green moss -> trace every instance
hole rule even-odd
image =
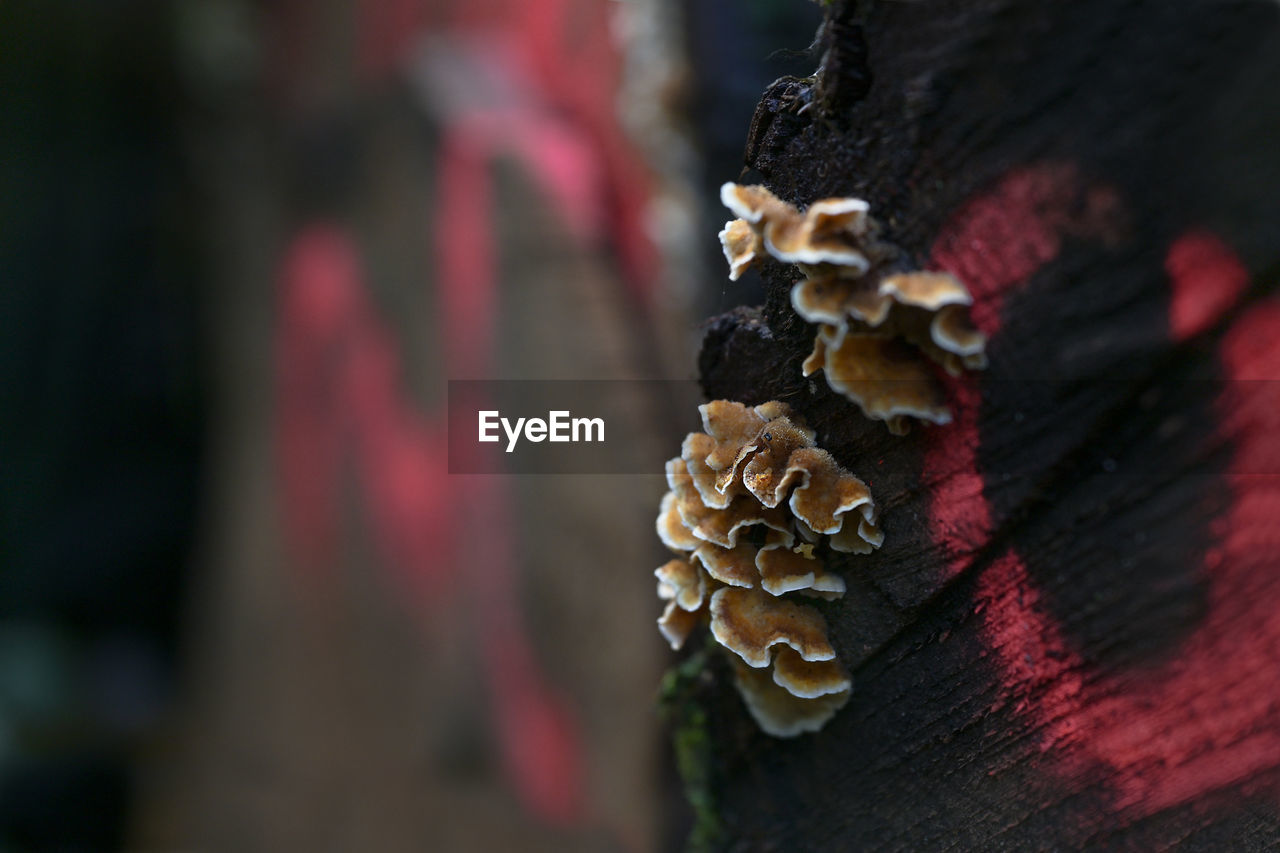
[[[686,798],[694,811],[694,824],[687,843],[689,853],[705,853],[722,847],[723,835],[715,794],[714,748],[708,729],[708,717],[705,709],[696,697],[697,684],[705,669],[710,649],[704,648],[668,671],[663,678],[661,697],[663,716],[670,727],[677,770],[682,780]]]

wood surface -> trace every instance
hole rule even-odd
[[[921,266],[955,271],[975,293],[974,319],[990,335],[988,371],[947,383],[955,422],[896,437],[800,368],[816,330],[789,307],[795,269],[772,262],[763,269],[767,302],[711,321],[698,364],[707,398],[788,401],[818,430],[818,442],[869,483],[883,510],[884,548],[839,560],[850,594],[824,606],[836,648],[855,675],[853,700],[821,733],[783,741],[758,733],[716,654],[675,702],[677,732],[700,726],[709,736],[684,758],[698,763],[696,845],[730,850],[993,849],[1263,849],[1280,844],[1280,444],[1280,393],[1280,301],[1275,294],[1280,240],[1280,7],[1271,2],[1137,2],[1017,3],[999,0],[833,3],[822,40],[823,70],[815,80],[782,80],[764,94],[749,134],[743,182],[761,181],[793,204],[841,194],[866,198],[891,239]]]

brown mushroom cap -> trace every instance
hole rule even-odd
[[[706,584],[703,574],[689,560],[678,559],[672,560],[655,570],[655,575],[658,579],[658,594],[660,599],[672,601],[684,610],[695,611],[701,608],[706,598]]]
[[[687,640],[689,636],[698,626],[706,614],[701,611],[688,611],[679,607],[675,601],[670,601],[657,623],[660,632],[670,645],[673,650],[679,650]]]
[[[844,579],[839,575],[832,573],[826,573],[816,576],[813,584],[810,588],[797,590],[798,594],[807,598],[816,598],[828,601],[833,601],[843,597],[847,590]]]
[[[764,732],[777,737],[794,737],[806,732],[818,731],[846,704],[851,694],[851,690],[826,694],[814,699],[799,698],[777,684],[767,670],[753,669],[735,660],[735,684],[751,715]]]
[[[874,548],[879,548],[882,544],[884,539],[884,535],[882,531],[876,524],[874,519],[865,519],[859,522],[858,531],[860,537]]]
[[[933,318],[930,327],[930,335],[932,342],[944,351],[966,358],[966,366],[978,369],[985,367],[986,360],[984,355],[986,336],[974,327],[962,306],[944,306]],[[969,365],[968,358],[980,356],[980,364]]]
[[[956,277],[948,273],[932,272],[911,272],[888,276],[880,282],[879,292],[892,298],[900,304],[919,307],[934,311],[948,305],[972,305],[972,298],[967,289]]]
[[[721,200],[740,218],[728,223],[720,235],[733,280],[764,250],[779,260],[797,265],[807,278],[791,289],[792,306],[803,319],[822,324],[814,350],[801,366],[805,376],[824,368],[830,386],[859,405],[868,417],[884,421],[892,433],[904,434],[909,417],[944,424],[951,420],[929,368],[891,346],[894,339],[903,338],[954,376],[965,368],[985,368],[985,336],[971,324],[965,308],[973,303],[971,294],[955,276],[944,272],[905,272],[885,276],[874,283],[858,281],[875,267],[883,271],[897,251],[877,239],[878,225],[869,217],[867,202],[850,197],[815,200],[803,213],[759,185],[744,186],[728,182],[721,187]],[[725,446],[708,456],[707,465],[721,473],[715,487],[725,495],[754,449],[745,438],[733,453]],[[707,433],[724,441],[708,426]]]
[[[787,477],[800,483],[792,493],[789,505],[793,513],[813,531],[820,534],[832,534],[840,532],[844,524],[844,515],[855,508],[865,508],[869,512],[874,505],[869,489],[864,482],[841,467],[828,452],[819,448],[804,448],[793,453],[788,463]]]
[[[707,434],[715,441],[715,446],[705,457],[707,467],[717,472],[714,482],[714,490],[725,499],[706,499],[708,505],[719,507],[727,505],[727,499],[743,493],[743,478],[746,466],[767,443],[760,439],[766,433],[773,437],[768,425],[778,423],[780,433],[799,443],[812,444],[815,433],[802,424],[791,420],[791,408],[784,403],[771,401],[752,408],[728,401],[718,400],[699,407]],[[690,452],[702,453],[707,443],[690,435],[685,446],[687,460]],[[706,497],[698,465],[691,465],[699,491]],[[765,501],[766,506],[773,507],[777,503]]]
[[[830,536],[829,541],[832,550],[848,553],[867,554],[880,547],[883,542],[884,537],[883,533],[875,523],[866,519],[859,519],[858,524],[854,525],[851,520],[845,523],[839,532]]]
[[[718,234],[725,256],[730,268],[729,279],[735,281],[754,264],[764,251],[760,237],[745,219],[736,219],[726,223],[725,228]]]
[[[736,215],[749,225],[762,240],[764,249],[783,262],[803,264],[829,264],[848,275],[863,275],[872,263],[864,250],[873,230],[867,212],[867,203],[858,199],[826,199],[813,203],[803,215],[793,206],[779,199],[763,186],[726,183],[721,187],[721,201]],[[735,260],[730,256],[731,268]]]
[[[867,273],[872,263],[865,253],[858,248],[856,239],[851,235],[833,231],[822,233],[815,232],[811,218],[796,216],[767,219],[762,230],[763,243],[769,254],[781,261],[795,264],[830,265],[845,274],[855,277]]]
[[[807,278],[794,285],[791,292],[792,305],[797,314],[809,322],[844,325],[850,317],[872,328],[879,326],[889,314],[893,301],[890,297],[880,292],[870,280],[849,279],[831,275]]]
[[[838,575],[826,571],[824,563],[812,553],[812,546],[806,545],[795,548],[766,544],[755,555],[755,564],[764,590],[776,596],[795,591],[806,591],[816,593],[825,598],[837,598],[844,594],[846,588],[844,580]]]
[[[752,408],[736,402],[717,400],[698,406],[705,432],[716,441],[716,447],[706,458],[707,465],[718,472],[730,467],[738,457],[742,447],[752,441],[766,421]]]
[[[839,660],[819,661],[806,661],[790,647],[781,647],[775,655],[773,673],[774,682],[797,698],[808,699],[851,691],[852,682],[848,672]]]
[[[925,322],[937,315],[946,314],[940,325],[938,346],[961,355],[973,354],[981,350],[986,339],[969,324],[966,309],[973,299],[960,281],[949,274],[916,272],[891,275],[874,284],[869,280],[852,280],[828,273],[811,277],[796,283],[791,292],[793,308],[807,321],[842,327],[855,320],[854,331],[864,331],[880,327],[893,311],[893,306],[922,311]],[[953,343],[964,350],[948,349]]]
[[[755,442],[741,446],[732,464],[717,474],[715,485],[717,491],[740,494],[744,492],[745,486],[742,481],[742,476],[745,466],[760,448]]]
[[[769,401],[753,407],[753,411],[765,422],[784,417],[792,419],[797,427],[808,430],[796,417],[788,404],[778,401]]]
[[[805,361],[805,370],[811,373],[820,359],[830,386],[857,404],[869,418],[886,421],[892,431],[905,429],[904,417],[911,417],[939,424],[950,423],[951,415],[945,405],[942,391],[925,362],[900,341],[882,336],[850,332],[840,335],[838,331],[828,334],[825,326],[815,341],[814,353]]]
[[[738,217],[753,225],[760,224],[770,218],[779,218],[797,214],[795,209],[790,205],[777,198],[772,192],[760,185],[741,185],[731,182],[727,182],[721,186],[721,202]]]
[[[826,341],[831,335],[824,335],[823,331],[830,330],[835,333],[835,327],[825,325],[820,328],[819,334],[815,337],[813,350],[806,358],[802,364],[802,376],[808,377],[814,373],[825,368],[827,355],[827,348]]]
[[[725,509],[707,508],[696,490],[684,460],[678,457],[667,462],[668,481],[675,495],[677,511],[684,525],[700,540],[717,544],[725,548],[734,548],[741,531],[749,526],[764,525],[788,536],[792,536],[786,513],[779,509],[764,508],[749,495],[736,496]]]
[[[716,591],[711,598],[711,629],[716,640],[740,656],[749,666],[762,667],[769,665],[772,646],[783,644],[791,646],[806,660],[831,660],[836,654],[827,639],[825,622],[819,612],[811,607],[773,596],[762,590],[725,587]]]
[[[719,445],[715,439],[704,433],[695,432],[688,434],[682,446],[681,456],[692,479],[693,484],[704,504],[710,508],[722,509],[727,507],[734,496],[743,492],[742,487],[732,488],[737,484],[726,480],[724,491],[718,488],[718,472],[712,469],[706,461],[716,450]]]
[[[781,510],[764,508],[749,497],[743,496],[734,499],[725,510],[708,510],[697,518],[696,524],[691,526],[693,534],[700,539],[728,548],[736,547],[741,532],[746,528],[759,525],[768,527],[789,537],[792,535],[786,515]]]
[[[792,409],[785,402],[771,401],[752,407],[734,401],[717,400],[698,406],[705,432],[720,442],[731,442],[744,443],[752,441],[766,422],[781,417],[793,417]],[[797,422],[797,426],[804,427]]]
[[[747,587],[755,587],[760,579],[756,566],[756,548],[748,543],[741,543],[730,550],[710,543],[702,543],[693,554],[693,559],[699,562],[710,577],[719,582],[730,586]]]
[[[881,327],[881,331],[898,336],[914,345],[922,353],[953,375],[960,375],[965,368],[980,369],[986,367],[985,336],[970,323],[967,306],[961,304],[948,304],[934,310],[912,305],[896,305],[888,321]]]
[[[742,468],[741,479],[746,489],[766,507],[775,507],[785,498],[786,490],[790,484],[786,477],[789,458],[800,449],[813,447],[815,433],[805,428],[797,427],[788,417],[778,417],[764,425],[754,443],[758,449]]]
[[[678,511],[675,491],[667,491],[661,500],[660,511],[657,521],[657,532],[664,545],[676,551],[690,551],[698,547],[701,543],[684,524]]]
[[[807,557],[801,553],[797,553],[786,547],[766,547],[760,549],[754,556],[754,564],[758,572],[762,588],[771,594],[777,596],[794,591],[812,588],[817,574],[823,572],[823,563],[815,557]]]
[[[862,237],[869,236],[873,229],[871,217],[868,215],[869,205],[865,200],[854,198],[828,198],[815,201],[807,208],[806,215],[815,234],[822,236],[834,233]]]
[[[825,269],[808,270],[809,277],[791,288],[792,305],[802,318],[821,325],[812,351],[801,367],[805,376],[824,368],[831,387],[858,404],[869,418],[884,420],[892,433],[904,433],[908,417],[944,424],[951,419],[927,365],[902,346],[895,347],[891,341],[901,338],[954,376],[966,368],[979,369],[986,367],[985,337],[970,321],[967,309],[973,299],[962,283],[950,273],[932,272],[899,273],[882,278],[874,286],[870,280],[851,280]],[[876,387],[873,383],[881,379],[893,384]]]

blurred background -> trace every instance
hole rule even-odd
[[[652,528],[662,476],[450,476],[445,452],[447,379],[692,379],[701,320],[759,296],[753,281],[728,284],[715,235],[725,220],[715,188],[739,175],[751,111],[770,80],[811,73],[819,7],[793,0],[115,0],[0,3],[0,767],[0,850],[662,850],[682,847],[687,819],[656,708],[667,651],[657,632],[653,569],[664,558]],[[637,400],[655,442],[672,452],[693,418],[693,400]]]

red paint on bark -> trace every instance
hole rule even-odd
[[[1269,380],[1280,379],[1280,303],[1272,302],[1251,309],[1229,329],[1218,353],[1227,382],[1217,405],[1218,434],[1235,448],[1227,477],[1233,494],[1230,508],[1211,527],[1217,544],[1197,559],[1202,563],[1208,596],[1207,614],[1172,658],[1158,667],[1117,671],[1102,670],[1075,650],[1044,603],[1021,555],[1011,548],[982,570],[975,598],[1007,699],[1040,733],[1040,746],[1065,780],[1084,778],[1089,768],[1103,767],[1117,813],[1128,820],[1194,800],[1216,789],[1248,786],[1248,780],[1280,766],[1280,697],[1275,676],[1280,666],[1280,478],[1280,410],[1280,384]],[[1079,193],[1073,172],[1060,166],[1015,172],[993,190],[966,205],[942,232],[933,251],[934,265],[958,274],[974,292],[974,320],[989,336],[998,333],[1003,298],[1056,256],[1071,223],[1059,215]],[[951,575],[962,572],[991,535],[991,510],[984,497],[977,455],[981,437],[978,420],[979,377],[952,380],[953,426],[929,431],[925,468],[932,491],[931,517]],[[1218,237],[1199,231],[1182,236],[1170,249],[1165,266],[1171,278],[1170,329],[1175,341],[1203,332],[1237,301],[1246,284],[1245,268]],[[1085,195],[1103,198],[1114,213],[1114,196],[1104,191]]]
[[[1042,748],[1061,756],[1067,776],[1087,763],[1103,763],[1115,793],[1115,807],[1137,817],[1186,802],[1280,765],[1280,704],[1275,677],[1280,659],[1280,477],[1258,471],[1280,471],[1275,415],[1280,411],[1280,384],[1243,380],[1280,377],[1280,305],[1272,304],[1252,310],[1234,325],[1221,346],[1221,359],[1229,380],[1218,406],[1221,434],[1236,446],[1228,477],[1233,495],[1231,506],[1214,527],[1218,543],[1201,557],[1208,595],[1206,616],[1171,659],[1157,668],[1122,672],[1100,671],[1074,651],[1041,601],[1020,557],[1011,550],[982,574],[978,594],[988,637],[1007,688],[1042,734]]]
[[[1172,244],[1165,258],[1165,270],[1172,284],[1169,318],[1170,333],[1175,341],[1182,341],[1207,330],[1235,303],[1244,292],[1248,281],[1247,271],[1231,250],[1214,234],[1200,229],[1183,235]]]
[[[1059,255],[1064,234],[1102,229],[1105,218],[1086,204],[1084,217],[1071,213],[1080,182],[1076,167],[1055,162],[1013,171],[990,191],[966,204],[943,228],[932,249],[930,267],[954,273],[969,288],[974,299],[971,318],[989,339],[999,332],[1004,294],[1025,284],[1032,274]],[[958,378],[943,376],[954,418],[950,428],[927,430],[924,476],[931,489],[931,513],[938,542],[947,558],[946,574],[951,577],[966,569],[974,553],[991,537],[991,513],[983,497],[983,481],[978,465],[980,395],[976,379],[971,375]],[[1110,199],[1110,195],[1101,189],[1093,195]]]

